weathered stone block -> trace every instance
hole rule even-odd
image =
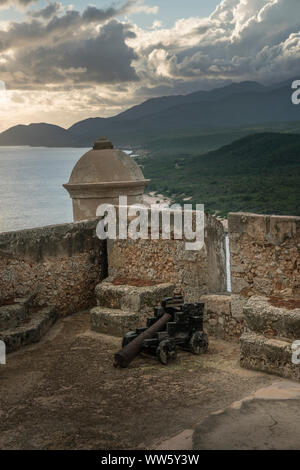
[[[205,303],[204,316],[204,327],[208,334],[221,339],[232,341],[237,341],[243,329],[243,322],[236,319],[232,316],[231,307],[231,295],[209,294],[201,297],[200,301]]]
[[[232,294],[240,294],[243,289],[251,289],[251,284],[246,281],[247,280],[242,277],[240,277],[232,276],[231,281]]]
[[[261,334],[268,337],[274,337],[286,339],[291,341],[300,340],[300,310],[299,308],[291,310],[284,308],[273,307],[265,297],[251,297],[244,308],[245,326],[250,331]]]
[[[274,283],[272,279],[260,278],[256,278],[258,277],[254,278],[253,285],[254,290],[259,294],[260,293],[267,295],[271,295],[273,290],[273,287]]]
[[[231,297],[232,296],[228,295],[209,294],[201,297],[201,302],[205,302],[205,313],[210,313],[212,312],[218,316],[229,316],[231,313]]]
[[[6,329],[12,328],[16,326],[21,322],[25,320],[27,313],[25,308],[24,305],[20,304],[14,304],[12,305],[8,305],[0,307],[0,332]]]
[[[246,304],[248,300],[248,298],[246,298],[240,295],[235,294],[231,294],[231,311],[232,317],[238,321],[243,321],[244,317],[243,309]]]
[[[285,240],[295,238],[297,235],[297,227],[299,231],[300,223],[300,217],[282,216],[271,216],[270,222],[268,238],[273,244],[278,246],[285,242]]]
[[[241,366],[250,369],[262,371],[288,378],[300,380],[300,366],[292,363],[292,351],[291,342],[275,339],[269,339],[256,333],[243,333],[240,342],[241,346],[240,355],[240,362]]]
[[[91,310],[90,315],[91,329],[96,332],[120,337],[124,336],[128,331],[133,331],[140,326],[140,318],[138,314],[118,309],[108,309],[101,307],[96,307]]]
[[[229,227],[229,239],[231,258],[232,292],[246,297],[251,295],[282,296],[300,297],[300,260],[299,256],[300,234],[300,217],[292,217],[238,213],[230,213],[228,217]]]
[[[231,233],[237,234],[241,234],[246,231],[248,224],[248,218],[245,216],[248,214],[240,213],[229,213],[228,216],[228,232]]]
[[[29,316],[27,321],[13,328],[0,332],[0,340],[4,341],[8,353],[18,350],[22,347],[39,341],[56,321],[57,319],[57,313],[54,307],[52,305],[51,307],[47,307],[35,312]]]
[[[159,284],[152,286],[139,287],[128,285],[115,285],[112,283],[105,281],[96,286],[95,291],[98,305],[106,308],[117,309],[134,312],[142,312],[143,314],[152,313],[154,306],[159,305],[164,298],[172,296],[174,292],[174,285],[170,283]]]

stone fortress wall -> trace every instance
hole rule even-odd
[[[172,239],[166,240],[148,240],[120,240],[108,242],[108,266],[110,279],[120,278],[124,280],[131,279],[172,283],[177,291],[183,295],[186,302],[205,302],[205,310],[204,325],[208,333],[221,339],[232,340],[237,340],[241,334],[242,324],[231,316],[230,296],[227,292],[226,259],[225,238],[226,234],[222,222],[209,215],[205,215],[205,228],[204,247],[198,251],[189,251],[185,249],[185,240],[176,240]]]
[[[94,304],[94,293],[95,287],[107,274],[106,243],[96,238],[96,221],[89,221],[72,224],[65,224],[4,233],[0,233],[0,305],[9,301],[16,297],[23,297],[29,294],[36,293],[35,306],[54,305],[59,314],[64,315],[88,308]]]
[[[121,240],[108,243],[109,276],[116,277],[157,280],[173,283],[185,297],[186,301],[205,301],[205,325],[208,333],[222,339],[238,341],[244,329],[244,316],[243,309],[250,297],[258,295],[273,298],[281,298],[300,299],[300,218],[242,213],[230,213],[228,220],[229,226],[228,230],[229,240],[232,291],[230,296],[226,291],[225,250],[225,234],[222,224],[213,217],[206,216],[205,247],[199,252],[185,251],[183,241],[169,240]]]
[[[171,240],[162,239],[160,234],[160,240],[151,240],[150,229],[149,230],[149,240],[108,240],[108,263],[109,275],[112,279],[116,277],[164,282],[170,282],[175,285],[176,290],[182,293],[187,302],[195,302],[199,301],[200,296],[209,292],[222,293],[226,291],[225,234],[222,223],[215,218],[207,215],[205,219],[205,241],[204,246],[201,250],[195,251],[186,250],[185,246],[186,240],[175,240],[171,228]]]
[[[210,216],[206,216],[205,245],[199,252],[185,251],[184,240],[118,240],[105,242],[96,237],[96,221],[60,225],[0,234],[0,302],[37,292],[35,303],[41,305],[53,304],[61,315],[69,314],[95,305],[95,286],[109,275],[110,280],[116,278],[165,283],[172,283],[185,297],[188,302],[205,301],[205,325],[209,334],[228,340],[238,340],[244,329],[243,307],[252,296],[261,295],[268,297],[300,298],[300,218],[271,216],[240,213],[231,213],[229,217],[229,229],[232,294],[226,293],[225,231],[221,222]]]
[[[228,217],[231,267],[231,282],[232,286],[231,305],[233,316],[239,319],[243,319],[243,308],[251,296],[258,296],[292,298],[300,298],[300,217],[290,217],[241,213],[230,213]]]
[[[232,315],[238,318],[243,325],[242,334],[240,340],[240,365],[246,368],[263,371],[293,379],[300,380],[300,368],[298,362],[298,349],[297,345],[300,339],[300,217],[289,217],[235,213],[229,215],[229,229],[231,260],[231,278],[232,284],[231,307]]]

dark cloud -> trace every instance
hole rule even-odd
[[[30,12],[30,16],[34,18],[38,18],[49,19],[60,12],[62,8],[61,4],[57,2],[53,2],[51,3],[50,3],[44,8],[34,11]]]
[[[144,30],[117,22],[114,18],[141,6],[140,0],[129,0],[118,7],[114,4],[104,10],[91,5],[81,12],[74,10],[61,13],[53,0],[48,7],[37,11],[30,20],[12,24],[8,30],[0,31],[0,79],[5,80],[9,87],[24,89],[39,89],[51,83],[55,90],[68,90],[68,88],[96,87],[97,84],[114,85],[115,89],[120,85],[140,80],[140,86],[129,86],[130,92],[123,92],[121,97],[129,102],[163,94],[186,93],[202,88],[207,89],[234,81],[253,80],[264,82],[289,78],[300,74],[300,0],[222,0],[214,13],[207,18],[188,18],[180,20],[170,29]]]
[[[137,57],[133,49],[126,44],[126,39],[135,37],[128,25],[113,20],[101,28],[100,33],[95,37],[88,39],[64,42],[51,47],[44,46],[25,51],[20,51],[10,63],[0,67],[0,73],[11,73],[11,79],[8,85],[12,88],[29,88],[40,87],[47,84],[59,84],[68,83],[73,86],[87,84],[110,84],[137,81],[138,77],[131,63]]]
[[[93,6],[89,6],[83,11],[82,17],[83,21],[90,22],[103,22],[113,17],[127,13],[130,9],[136,2],[136,0],[128,0],[124,5],[117,9],[114,7],[107,8],[106,10],[99,9]]]
[[[105,9],[99,9],[95,7],[87,7],[82,14],[79,11],[71,10],[62,15],[50,14],[59,4],[53,3],[44,9],[39,11],[32,15],[34,19],[17,23],[13,22],[8,30],[0,31],[0,52],[13,48],[22,48],[39,44],[48,43],[52,40],[56,42],[62,42],[78,36],[81,28],[103,23],[128,11],[134,4],[137,0],[129,0],[118,8],[112,7]],[[40,16],[41,18],[50,13],[48,22],[39,21]],[[89,33],[85,32],[85,38]]]
[[[113,16],[118,12],[119,14],[123,14],[128,12],[133,5],[138,1],[136,0],[127,0],[127,1],[124,5],[119,8],[117,8],[111,7],[106,10],[102,10],[98,9],[95,7],[88,7],[88,9],[90,8],[95,10],[95,15],[101,15],[101,10],[105,15],[105,11],[111,11],[112,16]],[[0,7],[8,7],[18,5],[22,7],[26,7],[32,3],[36,3],[40,0],[0,0]],[[46,8],[39,10],[41,11],[45,10],[49,7],[44,7]]]
[[[36,3],[39,1],[37,0],[0,0],[0,7],[8,7],[16,5],[21,5],[19,6],[25,7],[32,3]]]

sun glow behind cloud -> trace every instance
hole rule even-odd
[[[165,94],[186,93],[203,88],[210,88],[233,81],[254,80],[265,82],[284,80],[299,74],[300,44],[300,0],[222,0],[211,15],[179,18],[172,27],[165,27],[161,20],[159,3],[136,0],[123,1],[106,8],[87,6],[81,10],[56,2],[36,4],[26,0],[15,0],[24,13],[21,21],[0,21],[0,79],[7,85],[7,103],[0,108],[0,131],[14,124],[42,121],[68,126],[77,120],[88,117],[113,115],[149,97]],[[142,27],[131,20],[138,14],[150,16],[152,27]],[[0,0],[2,6],[12,4],[10,0]]]

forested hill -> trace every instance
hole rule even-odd
[[[225,215],[231,211],[240,211],[294,215],[300,215],[300,135],[275,133],[261,133],[245,137],[211,152],[199,156],[174,153],[168,156],[157,153],[146,159],[141,161],[145,176],[152,179],[149,189],[169,195],[176,201],[181,203],[189,197],[188,203],[204,203],[207,210]]]

